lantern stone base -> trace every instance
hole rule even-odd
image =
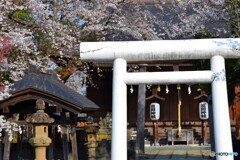
[[[51,139],[48,137],[35,137],[31,138],[29,142],[30,142],[30,143],[35,149],[35,159],[33,160],[47,160],[46,157],[46,150],[47,146],[49,146],[51,142]]]
[[[46,147],[35,147],[35,159],[33,160],[47,160],[46,157]]]

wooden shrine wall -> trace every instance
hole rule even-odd
[[[178,95],[177,86],[175,85],[169,85],[169,92],[170,93],[166,94],[164,85],[161,85],[161,92],[159,92],[159,96],[163,97],[166,99],[163,101],[155,99],[148,100],[146,101],[146,105],[145,120],[148,121],[152,121],[150,120],[150,116],[149,109],[150,103],[156,102],[160,104],[160,121],[177,121],[178,107]],[[198,95],[196,88],[192,88],[192,92],[189,96],[187,87],[189,86],[185,85],[181,85],[181,95],[182,99],[181,112],[181,117],[182,121],[186,121],[191,120],[189,121],[196,120],[200,120],[198,113],[199,115],[198,106],[199,100],[194,100],[194,97]],[[137,104],[137,87],[133,87],[136,89],[133,94],[128,93],[128,120],[130,121],[134,121],[136,120]],[[146,97],[147,95],[147,97],[151,95],[151,91],[147,91]]]
[[[111,111],[112,107],[112,74],[111,70],[104,74],[102,78],[96,77],[98,76],[93,77],[93,81],[96,86],[94,87],[89,86],[87,89],[87,97],[93,101],[102,108],[96,112],[92,116],[95,118],[104,117],[107,112]],[[160,121],[177,121],[177,114],[178,96],[177,98],[178,93],[176,85],[169,85],[169,92],[167,95],[165,89],[166,85],[161,85],[161,92],[158,93],[158,95],[166,99],[162,101],[155,99],[153,99],[146,101],[146,118],[145,116],[146,121],[150,121],[149,114],[149,107],[150,103],[155,102],[160,103],[161,107],[160,112]],[[199,120],[198,106],[199,100],[194,100],[194,97],[198,95],[196,86],[191,88],[192,92],[189,96],[188,91],[188,85],[181,85],[181,95],[182,101],[181,112],[181,116],[183,121],[194,120]],[[134,92],[130,94],[130,85],[127,89],[128,109],[128,121],[136,121],[137,117],[137,86],[133,86]],[[151,89],[147,90],[146,97],[151,96]]]

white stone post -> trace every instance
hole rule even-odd
[[[230,124],[228,105],[227,88],[226,84],[225,65],[224,58],[221,56],[215,56],[211,58],[211,69],[214,73],[214,80],[212,83],[212,95],[213,115],[214,127],[215,145],[215,149],[216,153],[224,153],[228,152],[229,153],[233,152],[232,145],[231,131]],[[216,156],[217,160],[233,160],[233,156],[230,156],[218,155]]]
[[[112,145],[111,152],[111,159],[114,160],[127,160],[127,88],[125,83],[124,80],[125,74],[126,76],[127,62],[123,59],[119,58],[115,60],[114,59],[113,74],[113,98],[112,119],[112,142],[111,147]]]

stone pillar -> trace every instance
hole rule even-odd
[[[48,114],[44,112],[45,107],[45,103],[42,99],[38,99],[36,102],[36,106],[35,109],[37,110],[36,113],[32,114],[26,121],[32,124],[33,124],[34,133],[34,137],[29,140],[29,142],[35,149],[35,160],[47,160],[46,157],[46,150],[47,146],[49,146],[52,141],[48,136],[48,128],[47,124],[55,122],[54,121],[54,119],[50,118]]]
[[[225,61],[223,57],[219,56],[215,56],[211,58],[211,69],[214,73],[214,79],[212,83],[212,94],[213,116],[214,127],[215,145],[215,151],[218,153],[233,153],[232,144],[231,131],[230,126],[230,122],[228,106],[227,87],[226,83],[225,66]],[[216,155],[216,159],[219,160],[233,160],[233,156],[227,155]]]
[[[125,74],[126,76],[127,63],[124,59],[119,58],[115,60],[114,59],[113,70],[113,92],[112,113],[112,131],[111,152],[111,159],[116,160],[127,160],[127,91],[127,86],[125,82],[124,83]]]

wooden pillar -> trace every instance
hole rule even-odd
[[[153,121],[153,125],[154,131],[153,129],[154,137],[154,146],[157,146],[158,144],[158,121]]]
[[[138,100],[137,117],[137,130],[136,147],[136,152],[137,158],[139,154],[144,154],[144,140],[145,122],[145,110],[146,92],[146,85],[138,85]],[[140,72],[142,72],[146,71],[146,69],[145,67],[141,67],[140,70]]]
[[[9,160],[10,158],[10,147],[11,143],[10,143],[8,134],[7,132],[4,138],[4,149],[3,160]]]
[[[69,149],[68,144],[67,134],[66,119],[66,114],[65,112],[61,112],[62,128],[62,137],[63,153],[63,160],[68,160]]]
[[[202,141],[203,145],[206,144],[207,140],[207,121],[203,120],[202,121]]]
[[[215,139],[214,141],[215,137],[214,132],[213,117],[213,109],[211,104],[209,104],[209,120],[210,134],[211,149],[211,151],[215,151]]]
[[[9,140],[9,136],[7,132],[6,133],[4,139],[4,147],[3,160],[9,160],[10,158],[10,150],[11,142]],[[13,122],[15,122],[19,120],[19,114],[15,113],[16,114],[13,114],[11,118],[8,119],[8,121]]]
[[[18,159],[21,159],[22,157],[22,134],[19,134],[18,137],[17,150],[17,155]]]
[[[203,128],[204,134],[203,135],[204,145],[207,141],[207,134],[208,136],[207,132],[208,134],[207,129],[207,123],[208,125],[207,121],[204,121],[203,124],[204,130]]]
[[[71,132],[70,136],[72,148],[72,154],[73,160],[78,160],[78,154],[77,147],[77,143],[76,132],[72,133]]]
[[[72,149],[72,156],[73,160],[78,160],[78,151],[77,144],[76,131],[76,127],[75,127],[77,124],[77,114],[71,112],[70,115],[71,122],[70,120],[71,126],[71,130],[70,137]]]
[[[3,160],[2,153],[2,137],[0,137],[0,160]]]

